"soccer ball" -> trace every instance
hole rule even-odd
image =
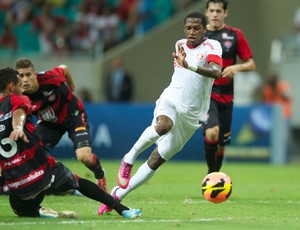
[[[230,196],[232,192],[232,182],[230,177],[224,173],[222,172],[214,172],[209,174],[203,179],[202,184],[202,193],[205,199],[211,202],[216,203],[220,203],[226,201]]]

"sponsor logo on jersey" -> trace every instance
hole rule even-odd
[[[204,58],[204,54],[202,53],[200,53],[196,55],[196,59],[200,61],[201,60]]]
[[[53,122],[53,123],[57,121],[58,119],[58,118],[55,113],[53,109],[51,108],[53,107],[48,106],[48,107],[44,109],[39,111],[38,113],[38,117],[41,121],[42,120],[49,122]]]
[[[89,134],[86,132],[82,132],[84,133],[80,133],[76,134],[76,137],[81,136],[85,136]]]
[[[7,183],[7,185],[9,188],[14,190],[24,185],[30,184],[35,181],[39,180],[45,173],[44,170],[38,170],[40,171],[35,171],[35,172],[28,175],[24,178],[21,178],[21,179],[17,181],[13,181],[12,183]]]
[[[21,156],[20,156],[16,158],[11,161],[8,161],[4,163],[4,166],[7,167],[11,167],[13,165],[21,165],[19,164],[25,161],[27,156],[25,155]]]
[[[222,33],[222,39],[233,40],[234,40],[234,37],[232,36],[228,36],[228,34],[226,33]]]
[[[231,41],[224,41],[223,46],[224,44],[224,48],[225,47],[229,50],[232,46],[233,42]]]

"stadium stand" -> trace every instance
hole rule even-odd
[[[142,36],[153,28],[166,20],[195,1],[196,0],[86,0],[82,1],[78,0],[5,0],[0,2],[0,56],[29,54],[34,55],[62,55],[66,56],[71,54],[88,55],[93,55],[104,52],[130,38]]]

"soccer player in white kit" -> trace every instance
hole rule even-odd
[[[116,199],[120,200],[124,198],[128,193],[137,188],[149,180],[160,166],[181,150],[194,133],[201,126],[198,122],[204,120],[209,108],[210,96],[214,79],[221,78],[222,62],[222,49],[219,41],[208,39],[204,39],[204,34],[206,30],[206,18],[200,11],[192,11],[185,17],[183,26],[186,38],[176,42],[175,47],[176,51],[172,54],[174,58],[174,71],[170,85],[165,89],[156,102],[152,124],[146,128],[140,137],[127,154],[123,157],[118,175],[118,185],[112,189],[111,193]],[[147,160],[137,171],[130,180],[130,175],[134,162],[138,155],[154,143],[157,145]],[[111,207],[102,204],[99,209],[98,214],[102,215],[111,211]]]

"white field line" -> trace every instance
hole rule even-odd
[[[223,221],[230,221],[234,219],[230,217],[227,218],[206,218],[191,220],[181,220],[177,219],[163,220],[145,220],[141,219],[129,220],[104,220],[102,219],[90,221],[78,220],[65,220],[58,222],[29,222],[25,222],[27,221],[17,223],[9,222],[11,223],[0,222],[0,226],[18,226],[29,225],[44,224],[44,225],[49,224],[54,225],[59,225],[64,224],[62,225],[77,224],[94,224],[101,223],[105,224],[112,223],[173,223],[198,222],[202,222]]]

